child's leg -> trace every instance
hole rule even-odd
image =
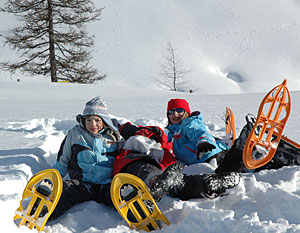
[[[111,197],[110,192],[111,183],[107,183],[109,184],[92,184],[92,188],[93,200],[94,200],[99,203],[102,203],[108,206],[113,206],[111,207],[115,206],[113,205]]]
[[[196,175],[184,175],[184,181],[183,186],[176,186],[169,192],[172,197],[180,198],[182,200],[186,200],[205,197],[213,198],[224,195],[226,190],[235,187],[239,182],[239,174],[234,172],[229,172],[231,173],[227,173],[216,175],[218,174]]]
[[[153,184],[162,173],[162,170],[155,165],[154,164],[155,161],[153,161],[149,159],[143,159],[132,162],[124,167],[121,172],[126,173],[128,173],[136,176],[143,180],[149,189],[151,188]],[[153,203],[149,201],[144,200],[144,203],[148,209],[151,214],[153,211]],[[129,210],[127,214],[127,218],[132,222],[137,222],[137,220],[131,211]],[[143,211],[141,209],[137,209],[137,210],[141,215]],[[121,196],[125,199],[128,197],[126,196],[128,195],[122,196],[122,188],[121,191]],[[126,192],[125,190],[124,195]],[[131,190],[134,191],[134,189]],[[130,194],[128,193],[130,197]]]
[[[187,200],[195,198],[199,198],[204,197],[204,184],[203,186],[204,180],[204,175],[184,175],[182,185],[173,187],[169,193],[169,195],[175,198],[179,198],[182,200]]]
[[[247,124],[244,126],[240,133],[239,137],[235,140],[233,145],[232,146],[229,151],[227,151],[223,160],[218,166],[216,170],[214,171],[217,173],[229,172],[230,171],[242,172],[245,170],[245,166],[243,162],[243,158],[242,157],[245,144],[248,137],[252,129],[255,122],[255,118],[251,115],[248,114],[246,117]]]
[[[126,172],[137,176],[142,179],[147,186],[150,190],[154,199],[158,201],[174,187],[177,186],[182,186],[183,179],[183,175],[182,171],[183,169],[181,165],[177,163],[171,165],[163,171],[159,168],[154,165],[152,161],[146,160],[140,160],[133,162],[126,166],[121,172]]]
[[[231,148],[231,149],[227,151],[223,160],[222,161],[215,170],[215,173],[219,174],[221,173],[233,171],[238,172],[243,172],[245,168],[245,166],[243,163],[242,154],[243,156],[243,151],[241,151],[237,149],[234,147]]]
[[[162,174],[153,185],[150,190],[155,200],[158,201],[167,193],[176,188],[177,190],[182,189],[184,182],[183,167],[178,163],[174,163],[172,164],[166,168]]]
[[[162,173],[162,170],[156,166],[155,167],[154,163],[147,159],[142,159],[133,162],[124,167],[121,172],[132,174],[140,178],[146,184],[149,189],[151,188],[153,184]]]
[[[92,200],[92,195],[90,185],[89,183],[84,182],[76,180],[67,180],[63,182],[63,188],[61,196],[59,201],[55,209],[51,215],[49,219],[49,220],[53,220],[62,215],[69,209],[75,205],[76,204],[91,200]]]

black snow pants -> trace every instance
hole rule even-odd
[[[109,206],[113,206],[110,194],[110,184],[96,184],[77,180],[71,179],[73,180],[67,180],[63,182],[63,188],[61,196],[59,201],[55,209],[48,220],[53,220],[62,215],[68,210],[76,204],[82,203],[88,201],[95,201],[99,203],[103,203]]]
[[[200,198],[204,197],[204,175],[187,175],[183,174],[182,167],[177,162],[171,165],[163,171],[161,169],[154,160],[150,159],[142,159],[133,162],[127,165],[123,168],[121,172],[133,174],[143,180],[144,182],[150,190],[155,200],[158,201],[164,196],[162,195],[168,194],[173,197],[178,198],[182,200],[186,200],[194,198]]]

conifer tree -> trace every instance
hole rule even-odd
[[[0,11],[13,14],[17,17],[22,25],[14,28],[4,35],[4,45],[9,45],[19,53],[19,59],[15,62],[5,61],[0,63],[0,69],[14,73],[18,70],[24,73],[31,75],[41,74],[50,76],[53,83],[59,80],[82,83],[92,83],[98,80],[104,79],[106,75],[98,75],[98,71],[90,65],[91,57],[91,49],[94,43],[94,37],[87,34],[86,27],[86,23],[98,20],[103,8],[97,9],[91,0],[8,0]]]

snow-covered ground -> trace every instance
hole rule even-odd
[[[299,63],[300,5],[297,0],[216,0],[212,1],[200,0],[132,0],[128,1],[120,0],[94,1],[98,7],[105,7],[101,21],[89,25],[90,32],[95,35],[94,65],[102,72],[108,75],[106,81],[93,85],[50,83],[47,77],[27,77],[17,73],[13,77],[1,70],[0,79],[0,226],[0,232],[33,232],[23,226],[20,230],[13,223],[14,211],[18,207],[24,187],[32,175],[53,165],[61,142],[68,130],[76,124],[75,116],[82,112],[85,102],[99,95],[106,101],[111,117],[117,118],[121,122],[131,121],[136,124],[166,126],[166,102],[173,97],[185,98],[190,102],[191,110],[201,110],[206,125],[210,132],[216,136],[224,136],[224,122],[222,118],[227,105],[235,113],[236,127],[238,134],[245,123],[244,117],[248,113],[257,114],[259,104],[267,91],[279,84],[286,78],[288,87],[291,91],[292,109],[284,134],[300,144],[299,104],[300,100],[300,67]],[[208,199],[198,199],[186,201],[165,197],[159,202],[159,206],[171,223],[160,231],[165,232],[300,232],[300,168],[295,166],[255,173],[243,174],[239,186],[229,191],[229,195],[212,200]],[[88,202],[76,206],[55,221],[48,224],[43,231],[50,233],[60,233],[81,232],[88,233],[133,232],[115,210],[94,202]],[[195,93],[171,92],[158,89],[151,79],[157,77],[168,41],[176,49],[186,68],[193,71],[188,75],[189,83],[185,88]],[[0,14],[0,35],[16,23],[15,18],[11,16]],[[186,168],[186,172],[213,172],[215,163],[207,165],[196,165]],[[0,61],[7,59],[16,59],[17,55],[7,47],[1,46]],[[0,6],[6,1],[1,0]]]
[[[95,6],[104,8],[101,20],[88,25],[90,34],[95,36],[95,43],[93,57],[93,64],[103,73],[108,75],[105,83],[123,86],[148,87],[157,88],[152,79],[158,78],[161,67],[160,63],[164,62],[163,54],[166,50],[169,41],[176,50],[176,57],[182,61],[185,69],[192,70],[187,76],[188,83],[184,88],[201,94],[220,93],[226,94],[252,92],[264,92],[285,78],[289,79],[291,90],[300,90],[299,74],[300,70],[300,60],[299,56],[300,46],[299,40],[300,30],[300,4],[298,0],[215,0],[211,1],[203,0],[131,0],[127,1],[121,0],[94,0]],[[16,24],[16,18],[6,14],[0,14],[0,20],[5,23],[0,24],[0,35]],[[15,59],[17,55],[7,46],[1,48],[0,60],[10,58]],[[27,77],[17,77],[24,81]],[[0,6],[7,1],[1,0]],[[6,74],[0,72],[1,76]]]
[[[100,95],[106,101],[110,114],[122,122],[131,121],[136,124],[165,126],[166,121],[166,106],[168,99],[176,97],[186,98],[190,103],[192,110],[201,110],[207,127],[211,133],[217,136],[224,136],[224,122],[222,118],[226,106],[230,107],[235,113],[237,132],[241,129],[245,122],[244,117],[247,113],[257,114],[258,105],[266,93],[225,95],[203,95],[171,92],[152,89],[99,85],[56,84],[45,82],[17,82],[9,80],[0,82],[0,101],[1,105],[0,126],[0,207],[0,220],[1,232],[31,232],[23,226],[20,230],[13,224],[14,211],[18,207],[24,187],[31,176],[38,171],[49,168],[54,164],[59,146],[65,134],[76,123],[73,117],[82,112],[85,102],[95,96]],[[162,232],[300,232],[300,221],[298,215],[300,204],[300,168],[295,166],[274,170],[264,171],[254,174],[243,174],[239,186],[229,191],[229,195],[212,200],[208,199],[198,199],[186,201],[165,197],[159,202],[159,206],[172,225],[163,227]],[[49,233],[60,232],[133,232],[115,210],[95,202],[88,202],[75,206],[64,215],[46,226],[44,231]],[[300,109],[296,103],[300,101],[300,92],[291,92],[292,100],[292,111],[284,133],[299,143],[300,133],[298,117]],[[193,172],[202,173],[213,172],[215,164],[206,165],[194,165],[187,168],[185,172]]]

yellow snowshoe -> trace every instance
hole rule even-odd
[[[60,198],[63,184],[61,176],[59,172],[55,169],[47,169],[37,173],[30,179],[25,188],[22,196],[22,200],[20,201],[20,205],[16,212],[14,219],[15,224],[19,227],[22,225],[24,225],[31,229],[36,228],[40,232],[42,231],[48,219],[55,208]]]
[[[111,186],[111,195],[114,206],[129,225],[131,229],[142,230],[142,229],[148,232],[161,228],[161,223],[163,222],[168,225],[170,224],[168,220],[162,213],[158,207],[156,203],[144,182],[136,176],[126,173],[118,173],[113,179]]]

